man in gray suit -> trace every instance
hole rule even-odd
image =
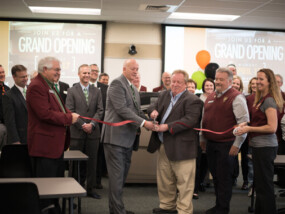
[[[196,164],[196,160],[198,145],[198,133],[193,128],[199,127],[202,113],[203,103],[199,98],[187,90],[187,86],[188,74],[182,70],[175,70],[171,77],[171,90],[164,91],[160,93],[158,99],[155,104],[151,105],[148,109],[148,113],[152,119],[155,119],[161,124],[154,127],[157,132],[153,132],[150,141],[148,152],[154,152],[158,149],[157,178],[158,192],[160,203],[159,208],[153,209],[153,213],[171,213],[192,214],[193,210],[192,199],[194,187]]]
[[[80,150],[88,156],[87,167],[85,162],[81,162],[81,169],[80,173],[81,179],[81,184],[83,187],[87,176],[87,195],[94,198],[98,199],[102,198],[95,192],[96,180],[96,175],[97,155],[100,137],[100,130],[99,126],[97,122],[85,119],[79,118],[77,122],[70,127],[71,131],[71,137],[70,150]],[[78,74],[81,82],[75,84],[73,87],[68,89],[68,93],[66,101],[66,105],[70,110],[72,112],[78,113],[79,115],[100,120],[102,120],[103,111],[103,107],[102,102],[101,93],[99,89],[89,84],[90,76],[90,67],[86,64],[84,64],[79,67]]]
[[[108,89],[107,96],[107,101],[104,121],[115,123],[127,120],[131,120],[135,122],[117,127],[103,125],[104,135],[104,148],[109,178],[109,210],[111,214],[132,214],[133,212],[125,210],[122,198],[123,187],[127,176],[131,161],[131,157],[134,144],[136,140],[139,128],[143,126],[148,129],[153,129],[153,123],[145,120],[147,119],[140,109],[140,101],[139,94],[135,87],[131,83],[138,73],[139,66],[135,59],[129,59],[124,62],[122,75],[114,80],[113,80]]]

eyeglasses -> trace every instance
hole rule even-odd
[[[99,73],[99,70],[96,70],[92,69],[91,72]]]
[[[53,71],[60,72],[61,70],[61,68],[50,68],[50,70],[55,70]]]

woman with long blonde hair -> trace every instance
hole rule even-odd
[[[240,135],[248,132],[250,138],[249,143],[252,148],[252,156],[254,172],[254,180],[256,191],[256,195],[255,214],[276,214],[276,209],[273,178],[274,174],[274,160],[276,157],[278,145],[277,137],[275,133],[277,129],[279,111],[281,111],[283,107],[283,99],[272,70],[263,68],[257,72],[257,89],[253,106],[250,109],[251,116],[250,125],[251,126],[244,124],[238,128],[236,134]]]

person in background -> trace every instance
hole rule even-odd
[[[99,124],[95,121],[79,118],[75,124],[70,127],[71,131],[71,137],[70,150],[80,150],[89,157],[87,163],[84,161],[80,162],[80,177],[81,175],[80,181],[81,185],[85,188],[85,181],[87,181],[87,195],[96,199],[100,199],[102,197],[95,191],[96,181],[96,173],[97,159],[100,136],[100,131]],[[102,102],[101,93],[99,89],[89,84],[90,76],[90,67],[86,64],[82,64],[78,69],[78,75],[81,82],[76,84],[71,88],[69,89],[66,101],[66,105],[68,109],[72,112],[78,113],[82,116],[92,118],[99,120],[102,120],[103,114],[103,106]],[[75,173],[76,172],[75,167],[73,167]],[[76,173],[72,174],[76,177]]]
[[[253,77],[249,82],[248,87],[248,94],[246,97],[248,109],[249,111],[250,117],[251,119],[251,114],[250,110],[252,107],[254,102],[255,96],[255,94],[257,90],[257,77]],[[253,177],[253,166],[252,159],[248,158],[248,187],[249,191],[248,192],[248,196],[250,197],[252,193]],[[249,144],[249,137],[248,135],[244,143],[248,145],[248,154],[252,154],[252,149],[250,145]]]
[[[199,176],[199,184],[198,191],[205,192],[205,179],[207,175],[207,179],[208,181],[209,180],[210,174],[208,168],[208,163],[207,159],[206,150],[200,147],[200,144],[199,147],[201,150],[200,166],[199,171],[200,171]],[[202,84],[202,89],[203,93],[200,96],[200,98],[204,103],[205,101],[209,95],[215,91],[215,84],[213,79],[209,78],[208,78],[204,80]],[[209,185],[211,184],[207,181],[208,186]],[[196,192],[196,188],[195,186],[195,190]],[[200,134],[202,134],[201,132]],[[200,142],[200,139],[199,140]]]
[[[33,172],[35,177],[64,177],[65,166],[63,157],[65,149],[68,149],[70,142],[70,133],[69,126],[77,121],[79,115],[75,113],[71,113],[65,106],[60,98],[60,96],[54,87],[54,83],[60,73],[61,69],[59,60],[53,57],[45,57],[38,62],[38,71],[39,73],[31,82],[27,90],[27,94],[26,98],[28,114],[28,131],[27,138],[29,155],[31,156],[32,160]],[[54,213],[61,213],[60,209],[58,199],[43,199],[41,207],[44,208],[53,204],[55,204]]]
[[[103,140],[102,136],[104,136],[102,132],[102,124],[100,123],[99,125],[101,133],[101,137],[98,150],[98,156],[97,165],[96,170],[97,168],[96,177],[97,177],[96,182],[97,183],[95,187],[97,189],[102,189],[103,187],[101,183],[102,176],[107,174],[107,170],[105,157],[104,153]],[[102,97],[103,106],[104,110],[102,119],[103,118],[104,118],[106,106],[106,99],[107,95],[108,85],[100,82],[101,81],[97,81],[98,75],[100,73],[99,68],[97,64],[94,63],[90,65],[91,70],[90,77],[90,85],[92,85],[100,89]]]
[[[146,87],[142,85],[141,85],[140,81],[141,83],[141,78],[139,72],[136,77],[132,82],[132,84],[136,87],[139,92],[147,92],[147,87]]]
[[[250,146],[252,146],[252,157],[254,169],[254,181],[256,193],[255,213],[262,214],[276,214],[276,208],[273,179],[274,175],[274,160],[277,154],[278,142],[276,134],[278,123],[278,114],[283,109],[284,101],[272,70],[264,68],[257,71],[257,90],[253,106],[250,110],[251,112],[251,117],[250,126],[245,123],[240,125],[240,127],[236,129],[236,135],[242,135],[249,132],[250,140]]]
[[[232,87],[239,91],[239,92],[243,93],[243,89],[244,89],[243,85],[243,81],[242,81],[241,77],[235,75],[234,77],[233,75],[233,80]]]
[[[107,85],[109,84],[109,75],[106,73],[101,73],[99,76],[99,82],[104,84]]]
[[[4,119],[7,130],[8,144],[27,144],[27,137],[28,115],[26,103],[26,94],[28,77],[27,72],[27,68],[22,65],[16,65],[12,67],[11,72],[15,83],[11,90],[7,91],[6,94],[2,97],[3,107],[3,111]]]
[[[164,84],[160,86],[153,89],[153,92],[159,92],[165,90],[169,90],[171,86],[171,74],[167,72],[165,72],[162,74],[162,78],[161,79],[163,83]]]
[[[237,74],[237,70],[235,64],[230,64],[226,67],[232,72],[233,76],[236,76]]]
[[[104,120],[113,123],[129,120],[135,121],[134,123],[130,123],[122,126],[108,126],[104,124],[102,132],[103,132],[104,149],[108,172],[109,178],[109,212],[116,214],[133,214],[133,211],[126,211],[122,197],[123,193],[123,187],[130,167],[133,148],[138,148],[139,138],[139,128],[142,127],[152,130],[154,126],[153,122],[147,120],[147,118],[140,108],[140,99],[138,91],[131,83],[138,73],[139,65],[135,59],[129,59],[124,62],[122,75],[112,81],[108,89],[106,108],[105,116]]]
[[[5,93],[7,91],[11,89],[6,85],[5,84],[5,71],[2,65],[0,65],[0,91],[1,89],[0,96],[0,150],[1,150],[3,146],[7,144],[7,130],[5,124],[4,126],[4,121],[2,105],[2,97]]]
[[[196,96],[187,90],[188,73],[182,70],[175,70],[171,77],[171,90],[161,92],[156,102],[147,109],[148,113],[152,119],[156,119],[160,125],[155,125],[156,128],[152,134],[148,148],[148,152],[153,152],[158,151],[157,172],[158,195],[160,203],[159,208],[154,208],[153,213],[157,214],[170,213],[193,214],[193,209],[192,200],[195,183],[195,176],[196,162],[198,143],[198,134],[193,128],[200,127],[201,116],[203,107],[203,102]],[[186,126],[180,124],[188,124]]]
[[[60,73],[57,77],[57,79],[56,79],[54,84],[55,88],[60,95],[60,97],[61,97],[64,104],[65,104],[67,95],[67,92],[69,88],[69,85],[67,83],[60,81],[59,82],[60,77]]]
[[[213,178],[215,190],[216,200],[215,206],[207,210],[205,214],[228,214],[230,211],[230,202],[232,194],[233,174],[235,157],[238,153],[240,148],[246,137],[246,134],[239,136],[235,136],[231,131],[219,135],[208,132],[202,132],[201,139],[201,148],[206,149],[209,168]],[[202,128],[218,132],[222,132],[245,122],[249,122],[249,116],[245,98],[242,94],[235,89],[232,88],[232,82],[233,76],[231,71],[226,68],[219,68],[216,72],[215,81],[216,91],[208,96],[204,105],[204,112],[202,122]]]
[[[187,80],[187,90],[192,93],[195,94],[196,88],[197,88],[197,84],[194,80],[190,78],[190,79]]]
[[[275,74],[275,79],[276,77],[277,84],[279,87],[281,91],[281,94],[284,100],[285,100],[285,94],[282,90],[283,82],[283,77],[279,74]]]

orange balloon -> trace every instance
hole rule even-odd
[[[211,57],[209,52],[205,50],[202,50],[198,52],[196,56],[196,60],[198,65],[199,65],[201,69],[205,69],[205,68],[210,62]]]

